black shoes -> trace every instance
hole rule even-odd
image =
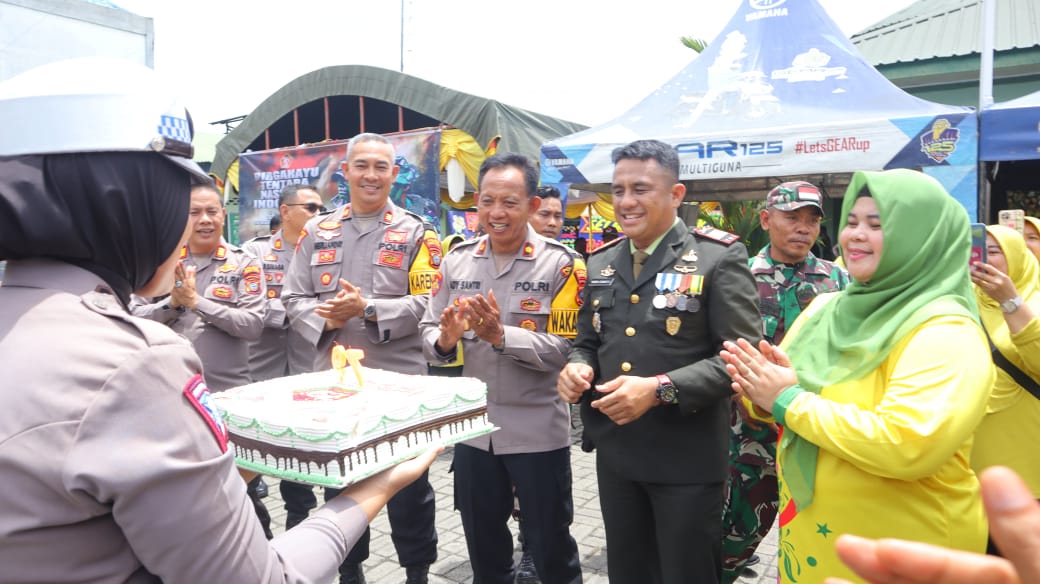
[[[428,584],[429,565],[422,565],[418,566],[410,566],[406,567],[406,584]]]
[[[531,556],[525,551],[522,555],[516,571],[516,584],[538,584],[539,581],[536,569]]]
[[[366,580],[362,568],[360,564],[349,564],[345,563],[340,566],[339,572],[340,574],[340,584],[366,584]]]

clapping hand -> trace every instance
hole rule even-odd
[[[175,271],[175,282],[170,294],[170,306],[174,308],[183,306],[190,310],[194,310],[197,306],[198,300],[196,281],[196,274],[197,268],[194,266],[186,266],[182,261],[177,264]]]
[[[798,383],[797,376],[787,355],[779,348],[765,341],[761,341],[757,349],[745,339],[739,339],[736,343],[725,341],[720,355],[725,362],[727,371],[733,381],[731,385],[734,391],[747,397],[758,407],[766,411],[771,411],[775,400],[784,389]]]

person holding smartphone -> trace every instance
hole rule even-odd
[[[1010,467],[1022,477],[1035,498],[1040,499],[1040,466],[1036,461],[1035,449],[1040,439],[1040,322],[1035,316],[1040,313],[1040,264],[1028,249],[1024,238],[1015,230],[1004,226],[987,226],[987,261],[972,265],[971,275],[982,321],[992,343],[993,359],[997,366],[997,375],[991,390],[986,415],[977,432],[971,463],[977,473],[990,466],[998,465]]]

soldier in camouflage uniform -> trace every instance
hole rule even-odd
[[[824,216],[821,193],[808,182],[788,182],[775,187],[767,197],[765,208],[760,213],[761,227],[769,233],[770,243],[748,262],[758,288],[763,325],[763,336],[769,342],[779,345],[793,321],[817,294],[845,289],[849,281],[848,273],[838,265],[815,257],[810,250],[820,233],[820,222]],[[736,580],[746,568],[758,545],[771,528],[778,509],[778,491],[775,461],[777,433],[774,425],[756,422],[745,415],[740,400],[734,400],[731,415],[730,473],[723,519],[723,583],[728,584]]]

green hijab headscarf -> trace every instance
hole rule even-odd
[[[970,222],[967,212],[935,179],[916,171],[900,169],[880,172],[855,172],[846,192],[840,219],[840,231],[845,229],[849,214],[859,195],[873,196],[878,209],[883,239],[878,268],[867,283],[853,280],[848,287],[806,321],[788,351],[802,388],[818,395],[824,387],[859,379],[876,369],[904,336],[924,322],[939,315],[962,315],[978,321],[978,314],[968,270],[970,251]],[[787,429],[780,444],[784,477],[797,509],[805,509],[812,501],[819,447]]]

